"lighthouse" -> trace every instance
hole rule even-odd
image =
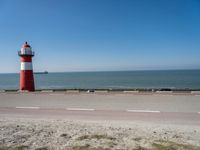
[[[32,61],[32,57],[34,56],[34,52],[33,52],[31,47],[26,41],[22,46],[21,50],[17,52],[20,57],[21,64],[20,73],[20,91],[25,91],[23,90],[30,91],[35,91],[34,80],[33,72]]]

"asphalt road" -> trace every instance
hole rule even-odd
[[[133,121],[146,122],[168,124],[200,125],[200,96],[198,95],[184,94],[186,95],[162,94],[92,94],[76,94],[54,93],[25,93],[21,94],[17,93],[0,93],[0,117],[10,117],[41,118],[46,118],[78,120],[106,120],[129,121]]]

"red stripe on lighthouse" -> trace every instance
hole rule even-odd
[[[21,57],[21,62],[32,62],[32,57],[30,56],[25,56]]]
[[[31,91],[35,91],[34,82],[33,71],[31,70],[21,70],[20,73],[20,89],[21,91],[26,90]]]

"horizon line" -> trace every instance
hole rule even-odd
[[[139,71],[182,71],[186,70],[184,71],[189,70],[187,71],[192,70],[200,70],[200,68],[194,68],[196,69],[192,68],[194,69],[143,69],[127,70],[103,70],[91,71],[93,70],[89,71],[46,71],[49,73],[75,73],[90,72],[124,72]],[[0,74],[16,74],[20,73],[20,71],[18,72],[0,72]],[[34,72],[33,73],[41,72],[45,72],[43,71],[36,71]]]

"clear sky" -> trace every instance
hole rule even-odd
[[[51,72],[82,71],[132,70],[161,69],[200,69],[200,0],[0,0],[0,72],[19,72],[20,66],[19,58],[17,52],[25,41],[29,42],[36,54],[33,59],[33,63],[35,71],[42,71],[46,70]]]

